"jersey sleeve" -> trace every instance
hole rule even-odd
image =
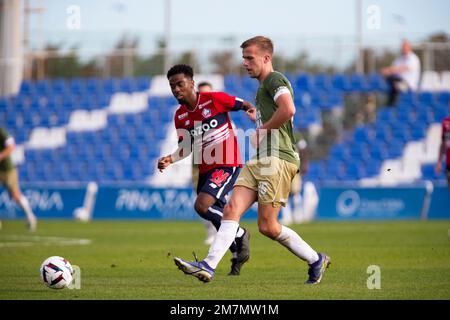
[[[180,147],[184,147],[186,142],[187,143],[191,143],[192,144],[193,140],[192,142],[191,136],[188,130],[181,125],[181,122],[178,117],[179,116],[178,112],[176,112],[174,118],[174,124],[177,135],[178,146]]]
[[[236,111],[241,109],[243,104],[243,99],[233,96],[226,94],[228,93],[220,92],[214,92],[216,93],[212,93],[213,100],[215,101],[215,105],[217,109],[221,112],[223,112]]]
[[[15,143],[15,142],[14,138],[10,135],[9,134],[5,129],[1,128],[0,131],[0,141],[2,141],[3,145],[2,147],[5,148],[11,145],[14,145]]]
[[[280,74],[274,73],[276,74],[271,75],[271,77],[265,81],[264,85],[266,89],[269,93],[270,95],[273,99],[275,101],[277,100],[279,96],[286,93],[291,94],[290,88],[290,84],[287,79],[286,79],[282,76]]]
[[[178,112],[175,112],[174,119],[174,126],[177,134],[178,140],[178,144],[180,144],[182,142],[183,138],[181,129],[180,124],[178,120]]]

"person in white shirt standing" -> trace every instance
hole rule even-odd
[[[416,91],[418,87],[420,76],[420,61],[418,57],[412,50],[409,41],[403,41],[401,49],[402,55],[395,60],[392,65],[381,69],[382,74],[388,83],[389,87],[389,95],[387,105],[394,106],[397,100],[399,92],[409,90]]]

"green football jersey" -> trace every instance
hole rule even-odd
[[[8,156],[0,161],[0,171],[8,171],[14,168],[14,165],[11,159],[11,156]],[[6,149],[6,143],[7,139],[11,137],[8,133],[4,128],[0,128],[0,152]]]
[[[257,107],[256,124],[258,127],[267,122],[274,114],[278,107],[275,101],[279,94],[288,90],[293,98],[294,98],[293,90],[288,79],[281,73],[274,71],[264,80],[263,84],[259,86],[256,97],[256,109]],[[298,154],[295,147],[295,140],[293,131],[293,120],[292,119],[282,125],[278,130],[278,134],[273,135],[269,130],[267,135],[261,142],[257,151],[257,157],[260,158],[266,156],[276,156],[282,159],[295,164],[299,166],[300,162]]]

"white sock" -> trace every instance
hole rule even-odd
[[[243,228],[239,227],[238,226],[238,230],[236,234],[236,238],[239,238],[243,236],[245,232]]]
[[[31,208],[27,199],[23,194],[20,199],[20,205],[23,211],[25,212],[27,219],[30,223],[35,221],[36,219],[36,218]]]
[[[210,248],[207,256],[204,260],[211,268],[215,269],[220,261],[228,250],[230,246],[233,242],[236,236],[237,229],[239,228],[238,222],[231,220],[222,220],[221,225]]]
[[[317,252],[312,249],[296,232],[291,229],[287,227],[282,225],[281,228],[281,232],[275,240],[284,246],[290,251],[300,258],[305,261],[309,264],[316,262],[319,258]]]

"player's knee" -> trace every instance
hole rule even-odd
[[[258,224],[259,230],[259,232],[271,239],[275,239],[279,234],[279,228],[276,226],[266,223],[260,223]]]
[[[200,201],[197,199],[194,205],[194,207],[197,213],[202,216],[206,215],[208,210],[208,205],[201,201]]]
[[[14,200],[15,201],[18,203],[20,202],[21,198],[21,194],[19,190],[15,190],[11,191],[11,196]]]
[[[237,213],[237,209],[236,205],[231,202],[225,205],[223,212],[223,219],[226,220],[236,220],[240,217],[239,216]]]

